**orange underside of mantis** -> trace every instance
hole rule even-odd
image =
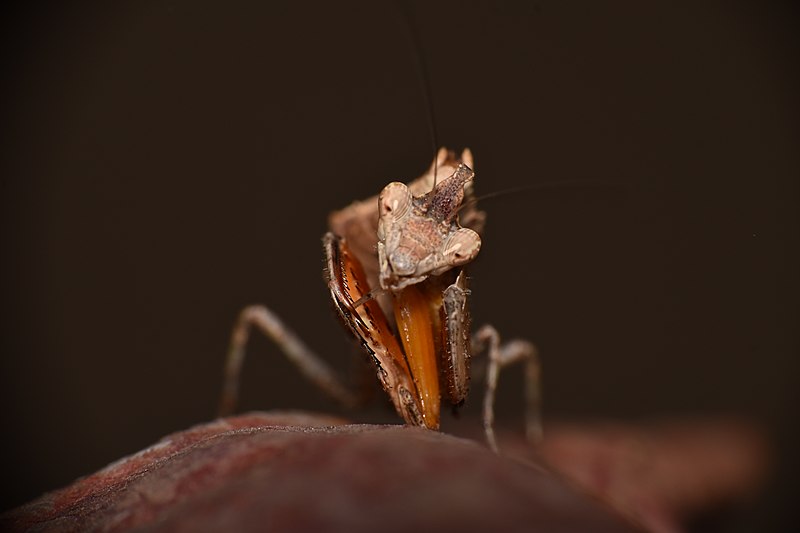
[[[387,390],[399,413],[409,423],[419,424],[436,431],[440,424],[440,391],[437,347],[441,345],[443,333],[439,313],[442,303],[441,290],[424,282],[392,293],[393,313],[397,328],[397,335],[393,332],[388,320],[377,300],[369,299],[357,307],[340,307],[343,319],[362,340],[376,358],[381,372],[396,373]],[[339,238],[330,249],[329,256],[333,261],[329,266],[335,301],[357,302],[370,291],[363,268],[357,258],[353,256],[344,240]],[[419,419],[404,408],[403,398],[399,396],[399,385],[413,395]]]
[[[433,332],[434,326],[431,316],[431,303],[424,293],[416,286],[409,286],[394,295],[394,313],[409,369],[421,401],[423,418],[427,428],[438,429],[440,421],[440,401],[439,378]]]

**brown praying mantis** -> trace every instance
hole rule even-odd
[[[541,438],[539,363],[535,345],[521,339],[502,343],[496,328],[486,324],[470,335],[469,293],[465,268],[480,250],[485,213],[477,209],[473,190],[474,166],[472,153],[466,148],[459,156],[441,148],[427,172],[409,183],[391,182],[379,194],[330,214],[328,232],[322,237],[326,262],[325,277],[335,308],[344,324],[369,354],[381,385],[407,425],[439,430],[442,400],[458,406],[468,397],[471,354],[488,353],[482,417],[487,443],[496,452],[498,448],[494,430],[494,403],[500,369],[517,362],[525,363],[526,437],[534,443]],[[246,344],[253,327],[270,337],[300,372],[333,398],[346,405],[357,405],[359,397],[345,386],[334,371],[267,307],[258,305],[245,308],[236,320],[227,356],[220,413],[229,414],[235,407]],[[437,182],[437,175],[446,176]]]

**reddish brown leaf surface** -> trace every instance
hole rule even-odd
[[[489,530],[596,531],[622,532],[638,530],[609,507],[586,496],[543,468],[497,456],[480,444],[439,433],[402,426],[348,425],[337,419],[309,415],[272,413],[247,415],[221,420],[168,436],[156,445],[3,516],[3,526],[16,531],[313,531],[485,531]]]
[[[740,425],[721,423],[674,424],[637,428],[615,425],[549,426],[545,441],[534,454],[530,446],[512,435],[500,443],[505,452],[520,459],[497,456],[478,443],[431,431],[401,426],[352,425],[334,417],[276,412],[250,414],[219,420],[168,436],[154,446],[2,516],[1,527],[15,531],[399,531],[638,531],[635,522],[654,532],[680,531],[680,520],[697,511],[741,497],[752,491],[764,471],[764,445],[758,433]]]

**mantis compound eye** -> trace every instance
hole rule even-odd
[[[384,187],[379,197],[379,201],[380,217],[383,218],[389,216],[394,219],[402,218],[408,211],[412,202],[412,195],[408,188],[405,184],[398,182],[393,182]]]
[[[467,263],[473,260],[477,255],[481,246],[481,240],[479,235],[473,230],[466,228],[460,228],[449,237],[445,243],[442,254],[446,265],[453,266],[459,266]]]

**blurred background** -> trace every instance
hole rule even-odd
[[[266,303],[345,375],[354,367],[354,347],[335,320],[322,279],[321,238],[329,211],[378,192],[388,181],[412,179],[431,163],[432,151],[419,69],[402,15],[393,2],[249,3],[177,0],[168,2],[3,7],[3,51],[2,292],[3,508],[9,508],[85,475],[168,434],[214,418],[229,330],[238,311],[249,303]],[[761,497],[718,526],[727,531],[770,530],[793,512],[798,439],[798,179],[800,175],[797,11],[785,3],[587,3],[503,0],[463,6],[456,2],[409,2],[428,72],[440,145],[474,150],[479,194],[537,183],[569,182],[573,185],[501,196],[483,203],[489,217],[481,254],[471,270],[473,324],[493,323],[505,337],[530,337],[543,352],[546,420],[610,419],[637,422],[679,417],[743,417],[762,426],[775,445],[775,468]],[[242,385],[242,409],[297,408],[344,414],[302,378],[265,339],[255,336]],[[522,374],[511,369],[501,377],[500,424],[519,425]],[[399,421],[378,394],[375,410],[347,415],[357,421]],[[481,396],[474,393],[466,412],[474,412]]]

